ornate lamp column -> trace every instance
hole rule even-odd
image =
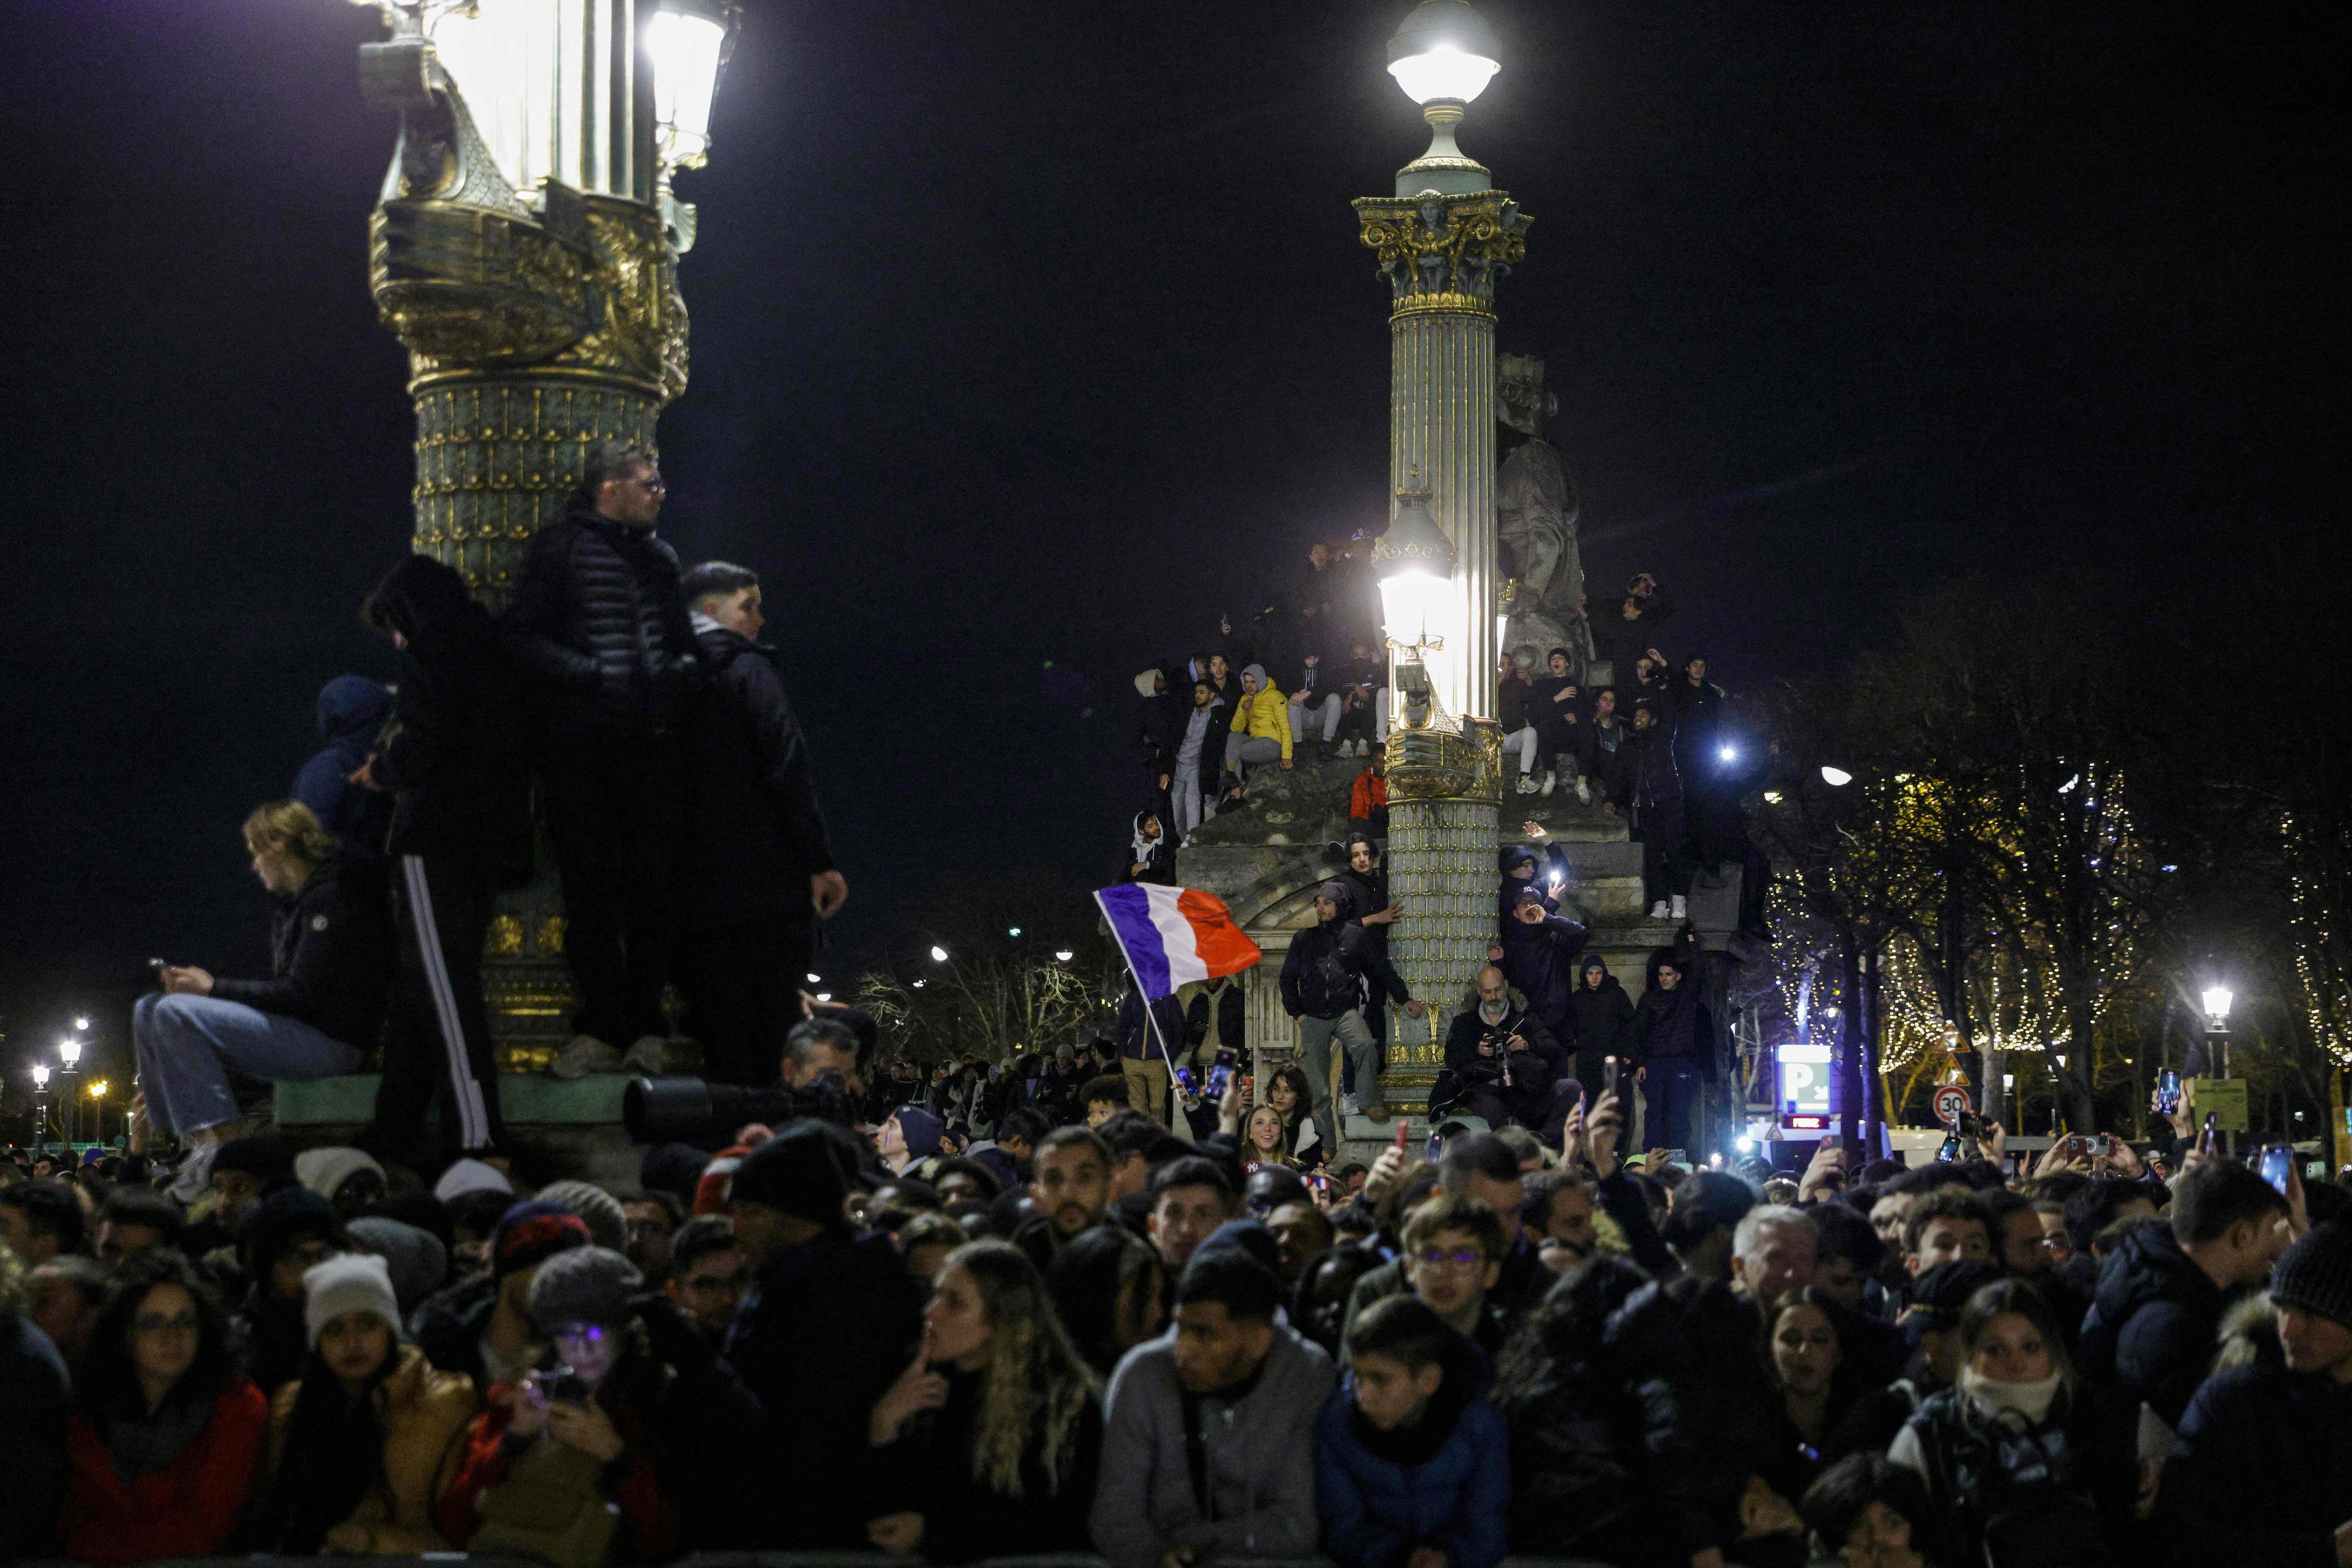
[[[655,444],[658,413],[687,385],[688,319],[677,286],[677,257],[693,241],[696,212],[672,197],[671,172],[706,162],[711,99],[740,8],[735,0],[357,0],[383,15],[391,37],[360,49],[364,99],[401,116],[397,147],[370,223],[370,284],[382,318],[407,349],[416,419],[414,549],[457,568],[480,601],[501,605],[526,540],[561,515],[591,447],[612,438]],[[564,924],[550,876],[503,903],[489,930],[484,986],[507,1066],[535,1065],[563,1040],[571,988],[561,959]]]
[[[393,37],[362,47],[362,88],[370,104],[400,111],[400,141],[371,224],[371,286],[383,318],[409,350],[417,421],[415,548],[457,567],[486,603],[501,603],[524,540],[559,516],[589,447],[609,438],[653,443],[658,412],[686,386],[688,317],[677,286],[677,256],[692,241],[693,212],[669,198],[669,172],[703,162],[711,95],[737,9],[733,0],[485,0],[463,10],[426,0],[366,0],[384,15]]]
[[[1391,292],[1391,483],[1400,506],[1377,552],[1393,659],[1388,770],[1391,796],[1390,886],[1411,911],[1391,939],[1391,956],[1408,986],[1433,1003],[1432,1022],[1443,1038],[1438,999],[1460,994],[1482,963],[1494,929],[1493,894],[1501,791],[1500,731],[1494,719],[1496,695],[1494,282],[1523,256],[1528,218],[1454,142],[1454,128],[1498,67],[1494,35],[1465,0],[1424,0],[1390,40],[1390,68],[1433,131],[1428,152],[1398,172],[1394,196],[1356,200],[1362,242],[1374,250]],[[1442,570],[1433,569],[1423,527],[1451,545]],[[1410,1065],[1434,1069],[1436,1047],[1416,1042]]]

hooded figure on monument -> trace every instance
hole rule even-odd
[[[1568,650],[1572,670],[1580,674],[1593,656],[1592,640],[1583,613],[1584,586],[1577,533],[1580,503],[1575,486],[1556,448],[1539,434],[1541,420],[1558,413],[1557,396],[1545,391],[1541,359],[1505,354],[1497,357],[1497,420],[1528,438],[1511,449],[1499,465],[1496,493],[1501,578],[1515,584],[1503,651],[1515,657],[1528,648],[1538,668],[1554,647]]]

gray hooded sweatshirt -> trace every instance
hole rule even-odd
[[[1279,1322],[1257,1381],[1234,1403],[1206,1396],[1197,1402],[1205,1453],[1206,1514],[1198,1504],[1187,1456],[1184,1398],[1174,1364],[1174,1331],[1129,1351],[1114,1373],[1106,1397],[1106,1437],[1091,1526],[1095,1544],[1114,1568],[1152,1568],[1175,1546],[1192,1546],[1204,1557],[1312,1557],[1319,1551],[1313,1432],[1318,1416],[1337,1380],[1328,1355]]]

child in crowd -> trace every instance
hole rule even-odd
[[[1318,1500],[1328,1553],[1345,1568],[1495,1568],[1504,1556],[1510,1488],[1506,1423],[1485,1396],[1486,1364],[1478,1350],[1419,1298],[1399,1295],[1365,1309],[1347,1335],[1351,1371],[1327,1405],[1318,1425]]]

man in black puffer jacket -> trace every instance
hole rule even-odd
[[[832,917],[847,897],[846,881],[835,866],[800,726],[783,685],[776,652],[756,640],[763,623],[759,578],[747,568],[709,561],[688,572],[684,588],[710,681],[698,703],[688,747],[693,803],[683,880],[682,925],[693,935],[678,962],[678,980],[692,1010],[691,1031],[704,1047],[706,1076],[715,1082],[767,1086],[776,1082],[786,1036],[803,1018],[798,990],[814,956],[817,922]]]
[[[512,659],[542,691],[549,816],[569,923],[563,949],[582,999],[573,1039],[551,1069],[563,1078],[620,1070],[625,1063],[614,1042],[633,1041],[631,1065],[659,1072],[667,1027],[660,1003],[673,943],[685,783],[681,735],[703,670],[681,590],[676,553],[653,532],[666,492],[653,451],[635,443],[605,442],[588,453],[580,488],[562,519],[532,535],[505,613],[502,634]]]

